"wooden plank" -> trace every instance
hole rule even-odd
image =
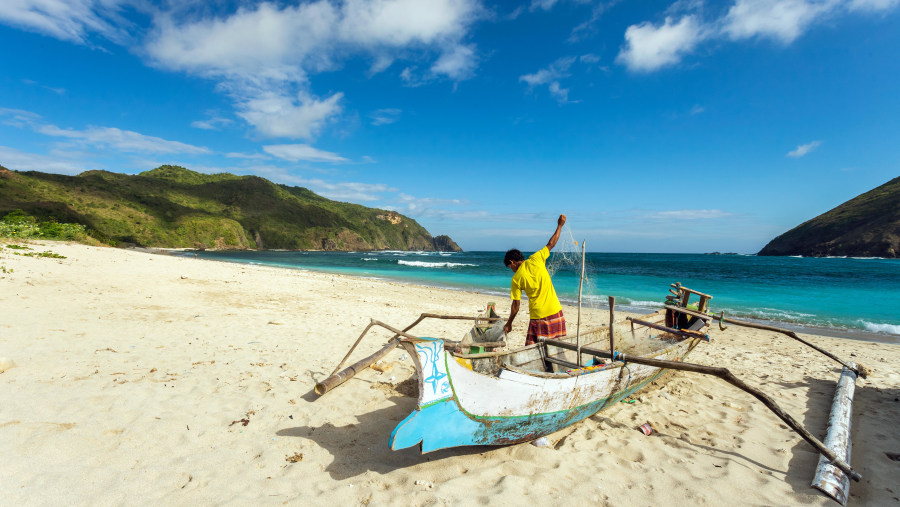
[[[615,303],[615,297],[610,296],[608,297],[609,309],[610,309],[609,314],[610,323],[609,324],[609,336],[610,354],[614,355],[615,347],[614,321]]]
[[[693,290],[679,284],[671,284],[669,285],[677,290],[680,290],[685,291],[689,293],[695,294],[699,296],[705,296],[711,299],[712,297],[713,296],[694,290]]]

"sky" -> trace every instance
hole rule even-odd
[[[417,220],[434,235],[448,234],[466,250],[538,249],[548,240],[560,212],[568,215],[571,237],[597,252],[756,252],[778,235],[900,174],[900,0],[728,0],[724,1],[550,0],[495,2],[484,0],[326,0],[283,2],[164,0],[3,0],[0,11],[0,164],[12,170],[74,174],[96,169],[135,174],[169,163],[204,173],[254,174],[284,185],[301,186],[332,199],[397,211]]]

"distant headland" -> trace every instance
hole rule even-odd
[[[277,184],[257,176],[240,176],[228,173],[204,174],[173,165],[165,165],[136,175],[90,170],[75,176],[44,173],[35,171],[19,172],[0,167],[0,217],[18,209],[36,219],[81,224],[94,239],[106,244],[169,248],[269,249],[344,251],[385,250],[461,251],[460,247],[447,235],[433,236],[414,220],[396,212],[329,200],[305,188]]]
[[[838,256],[900,258],[900,176],[874,189],[858,196],[821,215],[798,226],[772,240],[757,254],[769,256],[801,255],[811,257]]]

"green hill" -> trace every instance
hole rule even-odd
[[[39,219],[81,224],[87,228],[89,234],[107,243],[176,248],[189,248],[327,250],[460,250],[447,236],[434,237],[414,220],[394,212],[326,199],[304,188],[276,184],[261,177],[226,174],[202,174],[177,166],[165,165],[135,176],[104,171],[90,171],[74,176],[44,173],[11,171],[0,166],[0,217],[18,208]]]
[[[870,191],[860,195],[821,215],[798,226],[774,239],[761,250],[757,255],[850,256],[898,258],[900,254],[900,176]]]

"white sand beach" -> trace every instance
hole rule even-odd
[[[577,505],[837,505],[809,486],[819,455],[754,398],[716,378],[678,372],[657,389],[639,392],[634,403],[620,403],[550,437],[553,446],[463,447],[421,455],[417,449],[388,450],[390,430],[416,406],[413,364],[399,348],[388,356],[379,372],[371,368],[318,399],[312,387],[330,373],[372,317],[402,328],[423,312],[472,315],[494,300],[501,315],[509,311],[509,301],[481,294],[303,271],[215,262],[111,248],[52,242],[29,242],[30,251],[0,248],[0,371],[0,503],[7,505],[359,505],[510,505],[563,503]],[[748,383],[762,389],[822,439],[841,366],[784,336],[734,327],[711,330],[712,342],[701,344],[690,357],[691,362],[727,367]],[[873,370],[869,378],[858,380],[854,406],[852,463],[864,479],[851,485],[851,505],[897,505],[900,501],[900,464],[886,453],[900,453],[900,345],[805,335],[806,339]],[[459,339],[468,328],[464,322],[440,321],[415,328],[421,334]],[[390,335],[381,330],[362,342],[353,361],[378,349]],[[520,317],[512,336],[522,344],[527,318]],[[16,255],[50,250],[65,259]],[[647,437],[636,428],[649,421],[656,431]]]

